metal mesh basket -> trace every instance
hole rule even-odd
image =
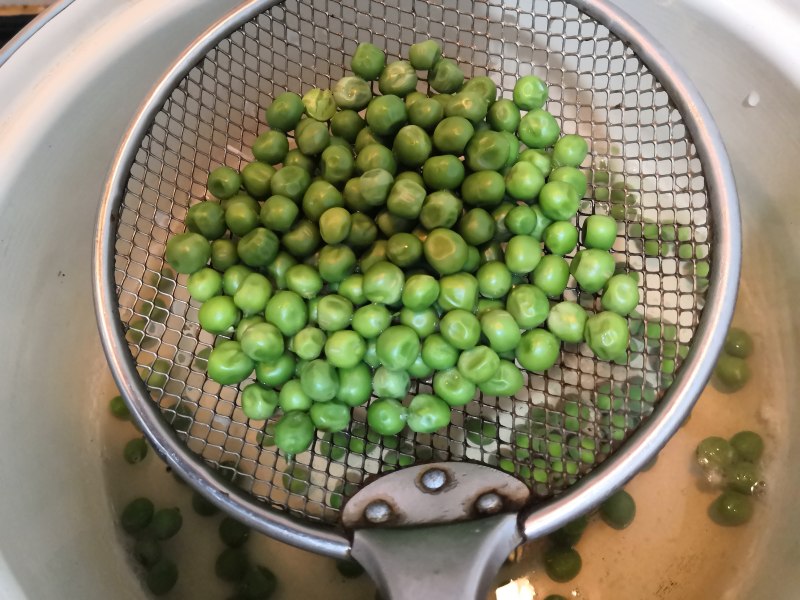
[[[585,11],[602,11],[557,0],[519,0],[500,4],[461,0],[444,5],[413,1],[394,7],[378,2],[325,0],[310,5],[292,1],[273,6],[247,21],[229,21],[225,37],[209,39],[182,58],[142,111],[119,158],[116,176],[112,179],[99,235],[100,312],[107,328],[112,364],[138,370],[143,383],[128,384],[131,394],[148,395],[183,443],[161,448],[170,456],[190,450],[253,498],[272,509],[319,523],[336,524],[342,502],[370,476],[423,460],[471,460],[512,472],[529,484],[535,497],[542,500],[558,495],[603,463],[668,399],[680,377],[707,377],[708,371],[693,348],[702,336],[702,352],[712,352],[721,339],[708,328],[700,337],[702,321],[725,322],[730,315],[713,288],[730,286],[739,259],[720,265],[734,245],[726,222],[720,235],[720,204],[732,200],[713,196],[709,180],[709,150],[700,151],[692,135],[708,126],[686,110],[685,91],[655,73],[635,40],[613,31]],[[618,270],[638,277],[642,301],[630,318],[632,341],[625,361],[599,362],[585,345],[564,344],[560,362],[544,375],[531,374],[517,397],[484,397],[455,410],[446,433],[381,437],[366,426],[365,406],[354,410],[351,429],[340,434],[320,434],[310,450],[289,459],[274,448],[270,423],[249,421],[240,408],[238,388],[216,384],[205,375],[205,361],[216,338],[197,325],[198,303],[190,301],[185,276],[176,276],[163,260],[167,238],[184,230],[188,206],[206,198],[207,173],[220,164],[238,168],[252,159],[249,146],[264,129],[263,109],[278,93],[331,87],[343,75],[357,44],[366,40],[384,48],[390,58],[405,57],[411,44],[429,38],[443,41],[444,55],[456,59],[468,76],[489,75],[508,98],[518,77],[535,73],[550,85],[547,107],[566,133],[578,133],[590,141],[589,156],[582,166],[590,183],[577,220],[578,227],[591,214],[612,214],[621,225],[613,251]],[[572,280],[565,296],[591,310],[599,308],[599,299],[579,292]],[[717,159],[711,152],[712,181],[719,177]],[[419,381],[411,392],[430,389],[429,381]],[[423,77],[418,90],[428,91]]]

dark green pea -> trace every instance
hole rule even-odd
[[[157,540],[166,540],[176,535],[181,528],[183,521],[180,509],[176,508],[167,508],[158,510],[154,513],[152,521],[150,525],[150,530]]]
[[[353,145],[359,132],[366,126],[366,122],[356,111],[350,110],[341,110],[333,115],[330,122],[331,132],[334,136],[340,137]]]
[[[242,600],[254,600],[271,598],[278,584],[275,576],[268,568],[261,566],[254,566],[248,568],[244,576],[238,585],[238,591]]]
[[[437,370],[443,370],[451,368],[455,366],[460,352],[452,345],[440,334],[434,333],[427,337],[422,343],[421,354],[423,361],[431,368]]]
[[[109,403],[109,410],[114,417],[120,420],[130,420],[131,416],[130,410],[128,409],[127,405],[121,396],[117,395],[112,398]]]
[[[499,241],[495,239],[481,247],[480,251],[481,255],[480,260],[480,264],[485,264],[494,261],[504,261],[504,251]]]
[[[601,298],[601,306],[605,309],[616,313],[622,316],[626,316],[634,310],[639,302],[640,296],[638,284],[633,278],[626,274],[617,274],[610,278],[604,288],[603,296]]]
[[[724,351],[730,355],[742,359],[747,358],[752,354],[753,348],[753,341],[750,335],[742,329],[733,327],[729,330],[724,343]]]
[[[207,201],[203,201],[192,206],[188,210],[186,222],[187,228],[192,232],[199,233],[209,241],[218,239],[224,235],[227,229],[225,218],[225,212],[219,203]]]
[[[322,330],[329,332],[337,331],[345,328],[349,325],[353,315],[353,307],[351,302],[342,296],[335,294],[329,294],[320,299],[318,306],[317,322]]]
[[[305,93],[302,99],[306,114],[310,117],[318,121],[329,121],[334,115],[336,111],[336,104],[330,90],[325,90],[314,88]]]
[[[133,554],[136,561],[146,567],[151,567],[160,561],[163,555],[163,551],[158,541],[149,536],[146,536],[136,541],[133,550]]]
[[[438,272],[442,275],[455,273],[461,270],[467,260],[467,244],[459,234],[449,229],[437,228],[430,232],[423,246],[425,257],[428,263]]]
[[[236,170],[226,166],[220,166],[215,169],[209,174],[207,184],[209,192],[217,198],[222,199],[226,199],[231,197],[238,193],[242,183],[240,175]]]
[[[751,520],[753,511],[753,502],[750,496],[735,491],[727,490],[722,493],[709,507],[709,515],[717,524],[725,526],[737,526],[745,524]]]
[[[736,457],[735,451],[731,444],[723,438],[716,436],[712,436],[704,439],[698,444],[695,453],[697,463],[703,469],[707,471],[714,471],[723,470],[730,466],[735,461]]]
[[[445,94],[434,94],[430,97],[432,99],[440,104],[443,110],[444,111],[449,103],[452,99],[452,94],[447,93]]]
[[[345,243],[349,246],[356,248],[362,248],[368,246],[374,242],[377,236],[377,227],[372,219],[367,215],[360,212],[351,213],[351,226],[349,235]]]
[[[525,383],[523,374],[515,365],[512,361],[506,360],[500,360],[499,366],[491,378],[479,384],[478,387],[483,394],[501,397],[513,397],[523,388]]]
[[[505,297],[511,288],[512,282],[512,276],[510,270],[503,262],[497,261],[492,261],[484,264],[479,268],[477,274],[478,289],[482,297],[497,299]]]
[[[396,173],[397,167],[395,156],[390,149],[381,144],[368,144],[359,151],[355,162],[356,170],[362,174],[372,169],[383,169],[393,175]]]
[[[236,248],[236,243],[228,239],[218,239],[211,243],[211,265],[216,271],[223,272],[240,261]]]
[[[386,202],[394,181],[393,177],[390,172],[383,169],[376,168],[368,171],[361,175],[361,195],[368,206],[373,207],[383,206]]]
[[[464,166],[460,160],[456,157],[451,155],[433,156],[426,160],[422,169],[422,175],[425,185],[431,190],[453,190],[458,188],[464,179],[465,173]]]
[[[513,207],[506,216],[505,220],[505,224],[510,233],[518,235],[526,235],[532,232],[536,223],[536,214],[532,211],[530,207],[521,205]]]
[[[496,229],[496,223],[490,214],[485,210],[481,208],[473,208],[466,212],[460,220],[458,230],[460,234],[468,244],[476,246],[487,242],[493,239]]]
[[[512,289],[507,298],[506,303],[506,310],[512,315],[519,326],[523,329],[532,329],[545,322],[549,312],[549,302],[545,293],[534,285],[527,285],[523,284]]]
[[[204,497],[195,491],[192,496],[192,507],[197,514],[204,517],[212,516],[220,511],[218,508]]]
[[[408,410],[399,402],[395,399],[389,398],[383,398],[375,400],[371,403],[367,410],[367,420],[370,428],[379,434],[387,436],[397,434],[405,427],[408,415]]]
[[[290,352],[285,352],[282,356],[273,361],[257,363],[255,367],[255,373],[257,381],[269,387],[278,387],[282,385],[291,378],[295,370],[296,362],[294,357]]]
[[[579,251],[571,261],[570,270],[580,287],[585,291],[591,293],[596,293],[603,288],[614,273],[615,265],[613,256],[605,251],[591,248]]]
[[[552,298],[560,297],[564,292],[567,286],[569,278],[569,264],[562,257],[555,255],[544,255],[541,260],[534,270],[531,278],[531,282],[548,296]]]
[[[299,149],[295,148],[288,152],[283,162],[283,168],[290,167],[296,167],[305,171],[309,174],[313,174],[316,170],[317,166],[316,159],[312,157],[304,155]]]
[[[357,154],[361,152],[365,147],[371,144],[376,144],[386,146],[391,143],[391,140],[383,136],[377,135],[372,129],[367,126],[362,129],[357,135],[354,145],[354,149]]]
[[[475,273],[479,267],[481,263],[481,256],[480,252],[477,247],[473,246],[469,246],[468,249],[467,260],[462,268],[463,271],[469,273]]]
[[[211,246],[208,240],[198,233],[188,232],[171,236],[166,245],[165,257],[167,261],[178,273],[191,274],[205,267],[211,255]]]
[[[517,80],[513,92],[514,103],[521,109],[529,111],[542,108],[547,100],[548,94],[548,89],[546,83],[536,76],[532,75],[528,75]]]
[[[466,166],[473,171],[497,171],[505,165],[509,155],[509,147],[507,139],[499,132],[484,130],[475,133],[468,143],[465,150],[466,158]]]
[[[406,370],[414,361],[420,352],[420,342],[417,333],[409,327],[401,325],[396,325],[388,328],[378,336],[376,346],[378,357],[383,365],[392,370]]]
[[[404,102],[408,112],[416,102],[427,98],[426,95],[416,90],[414,90],[408,94],[404,98]]]
[[[230,517],[226,517],[222,519],[218,528],[219,537],[228,548],[240,548],[249,538],[250,530],[247,526],[236,520]]]
[[[350,109],[355,111],[359,111],[367,107],[372,99],[372,92],[370,84],[362,78],[355,76],[346,76],[337,81],[332,90],[335,101],[338,107],[342,109]]]
[[[370,102],[366,112],[366,119],[370,129],[379,135],[393,135],[407,122],[407,115],[404,102],[398,95],[383,95],[375,98]]]
[[[723,352],[720,356],[715,367],[714,373],[726,392],[738,391],[744,387],[750,378],[750,370],[745,359],[729,355]]]
[[[339,386],[335,399],[352,407],[363,405],[369,400],[371,394],[372,374],[369,368],[365,363],[362,362],[351,368],[340,368],[338,372],[339,376]]]
[[[408,119],[410,124],[418,126],[427,131],[431,131],[438,127],[444,116],[444,109],[442,104],[431,98],[423,97],[408,107]]]
[[[462,88],[464,79],[464,75],[457,63],[449,58],[443,58],[436,62],[431,71],[429,78],[429,84],[432,89],[443,94],[447,94],[455,92]]]
[[[339,287],[337,293],[351,301],[354,305],[359,306],[366,303],[366,297],[363,290],[363,275],[359,273],[360,274],[352,274],[346,277],[339,283]]]
[[[484,170],[473,173],[469,175],[465,178],[461,187],[461,193],[464,203],[472,206],[485,207],[496,207],[502,202],[505,195],[505,184],[503,176],[499,173],[495,171],[488,171]]]
[[[439,283],[440,292],[437,301],[440,308],[445,311],[460,309],[472,312],[475,308],[478,297],[478,281],[475,276],[462,272],[441,277]]]
[[[266,131],[257,138],[253,144],[252,149],[253,155],[257,160],[270,165],[274,165],[283,162],[289,150],[289,145],[287,136],[282,131]]]
[[[559,167],[561,166],[578,167],[583,161],[588,153],[588,145],[585,139],[578,135],[571,134],[564,136],[555,143],[552,156],[554,164]]]
[[[442,57],[442,50],[439,42],[432,40],[424,41],[413,44],[409,50],[409,60],[414,69],[421,70],[431,70]]]
[[[765,483],[761,477],[760,470],[755,464],[745,461],[738,461],[728,467],[724,473],[726,483],[729,488],[740,493],[751,495],[755,495],[759,493],[763,490]]]
[[[146,457],[148,450],[148,446],[144,438],[135,438],[127,442],[123,450],[123,457],[128,464],[135,464],[141,462]]]
[[[326,181],[322,180],[317,180],[310,184],[303,197],[302,204],[302,208],[305,215],[308,219],[314,222],[318,222],[324,212],[332,208],[344,206],[344,199],[342,195],[333,185]]]
[[[241,172],[241,176],[244,187],[251,196],[258,198],[266,197],[270,192],[271,186],[271,178],[276,172],[275,168],[268,164],[257,161],[254,161],[246,165]]]
[[[574,188],[578,194],[579,198],[585,197],[588,185],[586,175],[580,170],[576,168],[567,166],[562,166],[553,169],[548,178],[548,182],[563,182],[568,184]]]
[[[420,214],[426,195],[425,189],[415,181],[395,179],[387,200],[387,208],[392,214],[405,219],[416,219]]]
[[[372,380],[372,390],[375,395],[381,398],[385,398],[404,399],[409,390],[410,386],[410,379],[409,375],[406,371],[394,370],[381,366],[376,370]]]
[[[439,282],[430,275],[422,274],[416,274],[411,276],[406,280],[401,297],[403,305],[408,308],[416,311],[423,310],[433,305],[439,296],[440,288]]]
[[[319,246],[321,239],[318,227],[316,224],[308,220],[300,220],[286,233],[282,237],[281,242],[284,248],[292,255],[298,258],[304,258],[313,254]]]
[[[403,97],[412,92],[416,89],[418,78],[415,70],[408,61],[399,60],[388,64],[380,74],[378,81],[379,91],[384,95],[394,95]]]
[[[152,594],[156,596],[161,596],[166,594],[174,588],[178,578],[178,572],[177,567],[174,562],[166,558],[162,558],[148,569],[145,578],[146,585]]]
[[[124,507],[120,516],[120,523],[124,531],[129,534],[134,534],[143,530],[151,523],[155,510],[152,501],[142,496],[131,501]]]
[[[299,209],[296,203],[284,196],[270,196],[264,203],[261,209],[260,216],[261,223],[270,230],[281,232],[285,232],[289,230],[295,221],[299,213]]]
[[[361,192],[362,186],[362,181],[360,177],[353,177],[347,181],[343,189],[342,195],[347,209],[352,213],[370,211],[374,208],[365,201]]]
[[[265,112],[266,120],[267,124],[273,129],[282,132],[294,130],[305,111],[301,97],[297,94],[292,92],[284,92],[274,99]]]
[[[545,177],[538,168],[533,163],[525,161],[519,161],[510,168],[505,177],[506,190],[509,196],[517,200],[522,200],[531,205],[539,195],[545,183]]]
[[[764,447],[764,443],[762,438],[759,434],[752,431],[741,431],[734,435],[730,440],[730,445],[736,453],[743,461],[756,462],[761,458]]]
[[[548,112],[540,108],[538,108],[527,113],[521,120],[517,130],[517,134],[520,140],[530,148],[543,149],[553,145],[556,141],[560,133],[560,129],[554,117]]]
[[[495,219],[496,229],[494,240],[501,243],[510,240],[513,235],[508,229],[505,221],[508,214],[515,206],[513,203],[503,201],[492,210],[492,217]]]
[[[581,557],[575,549],[558,546],[552,546],[545,551],[544,556],[544,564],[546,573],[552,580],[560,583],[564,583],[573,579],[577,576],[581,569],[582,565]]]
[[[387,308],[381,304],[368,304],[355,311],[352,320],[352,328],[364,338],[369,339],[375,338],[388,328],[391,323],[391,314]]]
[[[398,233],[391,236],[387,243],[387,257],[391,262],[400,267],[406,267],[415,263],[421,258],[423,251],[423,246],[421,241],[415,235],[408,233]]]
[[[489,108],[487,120],[492,128],[497,131],[505,131],[515,133],[519,124],[521,117],[519,108],[510,100],[506,99],[500,99],[492,104]]]
[[[430,230],[441,228],[451,228],[457,221],[461,215],[462,207],[462,201],[447,190],[440,190],[429,195],[425,198],[420,215],[420,221],[424,227]]]
[[[393,152],[399,163],[407,167],[413,168],[422,166],[429,157],[432,150],[432,144],[430,138],[423,128],[414,125],[406,125],[399,130],[396,135],[393,146]]]
[[[532,148],[523,151],[519,156],[519,160],[533,163],[542,173],[546,177],[548,177],[552,169],[552,157],[550,152],[542,149],[536,149]]]
[[[376,46],[367,42],[362,42],[357,46],[350,63],[350,68],[357,76],[369,81],[376,80],[384,69],[386,60],[384,52]]]
[[[362,273],[366,273],[370,267],[379,262],[386,261],[387,240],[377,240],[372,245],[361,257],[359,260],[359,267]]]
[[[474,128],[472,122],[461,116],[449,116],[439,122],[434,131],[433,138],[433,143],[439,152],[457,155],[463,154],[468,143],[474,134]]]
[[[273,195],[281,195],[287,197],[296,202],[299,202],[311,184],[311,179],[309,173],[304,169],[298,166],[284,166],[273,175],[271,182],[271,190]]]
[[[467,378],[457,368],[452,368],[436,372],[433,378],[433,389],[436,395],[442,399],[450,406],[462,406],[473,400],[477,391],[477,387],[471,380]]]
[[[354,161],[351,149],[339,146],[330,146],[322,152],[320,164],[320,174],[323,179],[328,182],[335,185],[341,185],[348,181],[352,176],[354,169]]]
[[[604,311],[587,318],[584,334],[586,343],[598,358],[609,361],[617,359],[626,354],[629,341],[629,331],[626,319],[609,311]]]
[[[264,267],[273,261],[277,254],[280,243],[276,235],[268,229],[261,227],[257,227],[240,239],[237,247],[237,251],[242,261],[247,265],[253,267]]]
[[[440,321],[440,332],[442,336],[447,343],[460,350],[465,350],[474,347],[477,343],[480,337],[481,330],[479,321],[472,313],[459,309],[455,309],[445,314]]]
[[[242,580],[249,566],[248,558],[245,552],[242,548],[225,548],[217,558],[215,564],[215,572],[217,576],[224,581],[231,582],[237,582]],[[276,430],[285,419],[285,417],[276,425]]]
[[[488,101],[480,95],[466,91],[462,91],[454,94],[451,100],[447,105],[445,112],[446,117],[463,117],[473,124],[482,121],[486,116],[488,109]]]
[[[437,396],[430,394],[417,394],[410,402],[408,408],[407,424],[410,430],[419,433],[432,433],[449,425],[451,415],[450,406],[443,400]]]

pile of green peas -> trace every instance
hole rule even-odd
[[[727,440],[718,436],[707,437],[698,444],[696,451],[696,460],[710,482],[722,490],[709,508],[709,515],[716,523],[726,526],[734,526],[743,525],[751,520],[754,509],[753,497],[763,493],[766,486],[761,474],[760,461],[764,448],[763,438],[754,431],[745,430],[737,433]]]
[[[471,402],[477,391],[496,396],[514,396],[524,385],[523,371],[543,373],[558,363],[562,343],[584,343],[602,360],[624,360],[629,342],[628,314],[640,303],[637,281],[618,273],[611,249],[617,237],[617,222],[606,214],[587,217],[580,233],[575,223],[588,180],[579,168],[588,152],[587,142],[578,135],[562,135],[556,119],[544,109],[549,87],[533,74],[517,80],[511,99],[498,97],[497,85],[485,75],[466,80],[456,61],[443,57],[439,43],[431,40],[412,45],[408,59],[388,62],[383,51],[370,43],[359,44],[350,65],[353,74],[339,79],[330,90],[313,89],[302,95],[283,92],[265,110],[268,129],[251,146],[255,160],[238,171],[224,165],[209,173],[208,190],[214,198],[190,206],[186,219],[187,231],[169,238],[165,258],[178,273],[189,274],[187,287],[194,300],[201,302],[198,318],[203,330],[222,335],[208,358],[208,376],[222,385],[237,385],[255,373],[256,382],[242,389],[241,408],[250,420],[268,420],[280,409],[274,442],[289,455],[309,448],[317,431],[334,432],[348,428],[352,408],[368,403],[367,422],[377,434],[394,435],[404,429],[429,434],[449,425],[451,408]],[[563,296],[571,276],[585,295],[601,294],[595,314]],[[405,402],[412,380],[432,378],[433,394],[421,393]],[[430,94],[418,92],[419,71],[426,72]]]

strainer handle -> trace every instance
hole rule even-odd
[[[485,599],[493,580],[506,558],[523,540],[519,532],[517,514],[503,514],[482,519],[451,524],[414,528],[398,528],[362,529],[355,532],[351,554],[366,570],[378,587],[384,600],[418,600],[423,597],[450,600]]]

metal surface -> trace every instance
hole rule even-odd
[[[494,468],[472,463],[455,462],[412,466],[382,476],[366,485],[347,501],[342,511],[342,524],[350,530],[376,523],[387,523],[393,527],[405,527],[447,523],[471,519],[481,515],[495,514],[500,511],[517,513],[529,500],[530,494],[527,486],[517,478]],[[425,475],[432,470],[447,474],[442,479],[447,484],[433,494],[420,483]],[[373,519],[372,514],[379,514],[383,517],[379,522]],[[378,504],[385,506],[389,510],[377,510]]]
[[[306,548],[342,557],[349,541],[327,526],[337,522],[343,498],[353,496],[366,477],[420,460],[455,461],[464,459],[507,470],[529,484],[537,500],[525,522],[526,536],[541,535],[592,507],[650,460],[683,420],[708,377],[732,313],[739,266],[738,208],[729,166],[712,120],[696,92],[658,47],[627,18],[603,1],[569,3],[540,0],[496,5],[465,1],[451,8],[416,2],[402,9],[373,2],[305,4],[254,2],[218,25],[185,54],[158,85],[136,119],[116,161],[101,209],[95,247],[95,291],[101,335],[116,380],[148,437],[180,474],[229,512],[270,535]],[[580,210],[579,225],[591,213],[610,213],[623,222],[613,251],[621,268],[638,275],[643,299],[631,321],[633,337],[626,364],[597,362],[585,346],[564,345],[561,363],[544,375],[529,375],[525,389],[514,398],[483,397],[453,412],[453,422],[443,434],[379,437],[367,429],[364,408],[356,409],[348,433],[319,437],[311,450],[288,461],[271,444],[269,423],[247,421],[238,403],[238,389],[216,385],[204,375],[204,360],[215,339],[197,326],[197,303],[190,302],[183,276],[175,278],[162,259],[168,236],[183,231],[187,206],[204,198],[207,172],[221,163],[237,168],[250,159],[249,145],[264,128],[260,110],[280,91],[328,87],[340,77],[358,42],[372,40],[393,56],[405,55],[411,43],[428,37],[444,40],[445,55],[455,58],[469,75],[490,75],[508,97],[517,77],[534,72],[550,84],[549,108],[566,133],[579,133],[590,139],[589,190]],[[208,468],[234,470],[236,486],[209,477]],[[593,310],[597,302],[570,288],[566,295]],[[415,391],[429,391],[429,383],[419,382]]]
[[[424,528],[374,529],[359,530],[354,535],[352,555],[367,571],[381,591],[381,597],[391,600],[417,600],[421,598],[433,598],[447,600],[485,599],[497,571],[514,548],[522,542],[514,514],[504,514],[472,521]]]

